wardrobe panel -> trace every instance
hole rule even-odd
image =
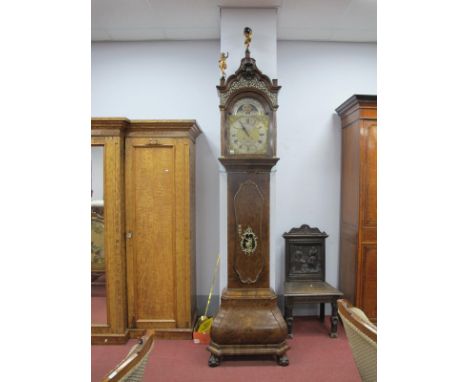
[[[369,319],[373,321],[377,321],[377,248],[376,244],[363,244],[362,251],[362,281],[360,293],[361,308],[365,311]]]
[[[134,204],[135,216],[133,233],[135,270],[138,275],[135,281],[136,297],[136,314],[139,319],[144,320],[152,319],[175,320],[174,310],[175,304],[174,288],[166,288],[174,284],[174,256],[172,256],[174,249],[174,208],[175,204],[174,195],[174,146],[157,146],[155,147],[135,147],[133,151],[135,157],[133,170],[134,178],[129,180],[134,188]]]
[[[362,161],[363,165],[363,186],[365,194],[363,198],[364,207],[363,210],[363,224],[366,226],[377,226],[377,127],[375,123],[366,121],[364,124],[363,132],[364,136],[363,148],[365,159]]]
[[[341,118],[342,130],[341,205],[340,250],[339,287],[350,302],[363,310],[370,319],[376,322],[377,318],[377,97],[372,95],[354,95],[336,109]]]

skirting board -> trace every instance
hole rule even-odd
[[[126,344],[129,338],[129,332],[127,331],[123,334],[108,333],[98,334],[92,334],[91,337],[91,344],[94,345],[107,345]]]
[[[153,329],[155,332],[155,338],[158,339],[181,340],[192,340],[192,329]],[[146,329],[130,329],[129,334],[130,338],[134,339],[139,338],[144,335]]]

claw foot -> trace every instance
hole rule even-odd
[[[277,361],[278,365],[283,366],[288,366],[289,364],[289,360],[287,356],[288,355],[277,356]]]
[[[211,354],[211,355],[208,362],[209,367],[215,367],[219,366],[220,362],[220,358],[213,354]]]

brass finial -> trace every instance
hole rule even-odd
[[[219,68],[221,72],[222,76],[221,78],[224,78],[225,76],[225,70],[227,69],[227,65],[226,61],[229,56],[229,55],[228,51],[226,54],[223,52],[222,51],[219,60],[218,59]]]
[[[249,27],[245,27],[244,30],[244,37],[245,35],[244,44],[246,49],[246,53],[249,53],[249,47],[252,40],[253,33],[251,28]]]

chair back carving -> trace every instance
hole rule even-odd
[[[312,228],[305,223],[299,227],[292,228],[289,232],[283,234],[285,241],[285,261],[286,281],[325,281],[325,240],[328,236],[326,232],[322,232],[316,227]]]

